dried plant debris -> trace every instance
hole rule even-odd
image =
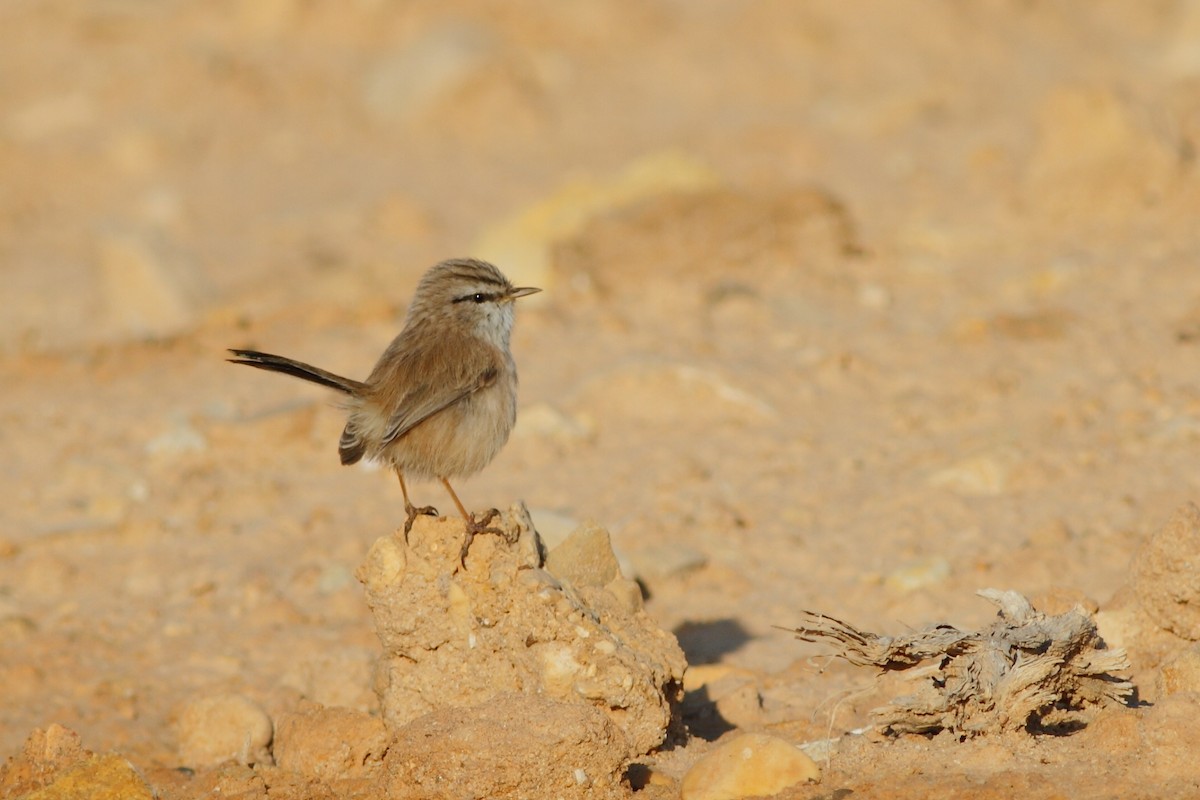
[[[892,638],[862,631],[826,615],[803,611],[802,627],[791,629],[800,640],[827,643],[837,648],[837,655],[856,665],[875,666],[885,671],[906,670],[926,663],[913,677],[917,690],[870,712],[884,734],[954,732],[966,737],[1010,731],[1066,733],[1084,726],[1091,711],[1112,702],[1127,702],[1135,689],[1132,683],[1112,673],[1129,668],[1124,650],[1105,648],[1090,614],[1081,607],[1050,617],[1034,609],[1026,598],[1015,592],[990,589],[977,592],[1000,608],[994,625],[979,631],[961,631],[946,624]]]

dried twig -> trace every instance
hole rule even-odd
[[[924,670],[915,692],[870,712],[886,733],[953,731],[974,735],[1010,730],[1070,730],[1084,725],[1088,711],[1111,702],[1125,702],[1135,687],[1127,680],[1110,674],[1129,668],[1124,651],[1104,649],[1091,616],[1079,606],[1061,615],[1048,616],[1035,610],[1026,598],[1013,591],[983,590],[978,593],[1000,608],[995,624],[981,631],[965,632],[944,624],[893,638],[859,630],[846,623],[823,614],[801,611],[802,625],[792,630],[800,640],[828,643],[851,664],[901,671],[937,658],[930,675]]]

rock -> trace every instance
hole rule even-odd
[[[959,462],[934,473],[929,480],[932,486],[945,488],[965,497],[987,497],[1001,495],[1009,489],[1011,480],[1012,466],[1008,457],[989,455],[980,455]]]
[[[369,778],[379,772],[391,739],[381,719],[360,711],[344,708],[315,706],[304,710],[282,714],[277,723],[273,751],[277,766],[281,769],[298,773],[306,777],[328,783],[338,780]]]
[[[186,419],[177,417],[172,420],[169,428],[148,441],[145,445],[145,452],[151,455],[178,455],[205,452],[208,447],[208,440]]]
[[[1135,558],[1132,570],[1134,589],[1140,605],[1158,625],[1185,639],[1200,640],[1200,572],[1195,568],[1200,561],[1200,510],[1194,503],[1187,503],[1175,512],[1171,519],[1143,545]]]
[[[621,575],[616,557],[613,551],[608,531],[593,522],[588,522],[576,529],[566,540],[549,552],[546,558],[545,568],[556,577],[569,581],[576,587],[584,586],[603,587]]]
[[[650,155],[630,164],[615,177],[607,180],[580,178],[564,185],[545,199],[521,210],[485,229],[470,251],[497,264],[513,265],[510,277],[519,285],[534,285],[549,289],[555,282],[551,266],[553,245],[578,233],[589,219],[603,212],[632,205],[645,198],[672,192],[697,190],[715,186],[718,178],[711,169],[686,155],[669,151]],[[541,299],[536,297],[527,302],[536,303]]]
[[[460,519],[418,517],[405,544],[403,534],[378,539],[358,573],[384,650],[375,681],[385,720],[393,730],[436,710],[477,706],[503,694],[522,693],[595,708],[607,714],[624,736],[629,758],[646,753],[661,744],[678,713],[685,659],[673,635],[659,628],[644,612],[617,596],[596,582],[613,573],[613,557],[593,550],[588,558],[571,562],[579,583],[562,581],[543,567],[536,533],[523,506],[517,506],[496,522],[508,536],[477,535],[463,568],[458,560],[465,529]],[[587,536],[595,549],[608,538],[600,528]]]
[[[153,800],[157,795],[140,776],[129,761],[117,754],[101,755],[92,755],[56,776],[52,782],[42,788],[22,796],[22,800]]]
[[[148,800],[156,795],[127,760],[115,754],[98,756],[82,748],[78,734],[58,724],[51,724],[45,729],[37,729],[27,739],[20,755],[9,759],[0,770],[0,798],[19,797],[23,800]]]
[[[27,738],[19,755],[9,759],[0,769],[0,797],[17,797],[51,783],[55,775],[92,756],[90,752],[82,748],[79,734],[56,723],[52,723],[45,729],[36,729]]]
[[[272,739],[273,727],[270,718],[260,706],[242,695],[227,694],[203,697],[189,702],[183,709],[175,726],[181,763],[192,768],[211,767],[230,760],[243,764],[270,763],[268,747]]]
[[[820,771],[815,762],[792,744],[775,737],[759,734],[743,734],[725,743],[706,755],[689,770],[682,781],[681,800],[733,800],[737,798],[774,795],[800,783],[820,781]]]
[[[627,759],[627,739],[608,716],[598,708],[527,693],[501,693],[481,705],[443,709],[424,715],[399,728],[385,758],[388,798],[488,797],[493,798],[546,797],[595,800],[627,797],[620,783]]]
[[[884,580],[884,585],[890,590],[900,593],[907,593],[942,583],[948,578],[951,572],[951,566],[948,560],[940,556],[931,556],[909,564],[888,574]]]

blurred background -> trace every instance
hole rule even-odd
[[[1200,443],[1200,2],[674,2],[387,2],[383,0],[4,0],[0,7],[0,469],[0,620],[18,647],[0,651],[0,754],[14,751],[32,727],[54,718],[79,730],[95,748],[122,748],[149,763],[174,763],[171,721],[186,698],[219,689],[243,692],[274,711],[299,698],[371,710],[370,666],[377,648],[353,572],[372,541],[399,524],[401,501],[392,477],[339,467],[334,452],[343,419],[320,389],[224,365],[224,347],[259,347],[362,378],[399,327],[416,279],[436,260],[465,254],[494,260],[514,282],[547,290],[521,305],[513,344],[523,380],[519,426],[498,461],[458,491],[474,509],[525,500],[548,538],[592,517],[610,529],[624,565],[647,588],[651,613],[680,637],[691,663],[736,665],[759,698],[727,725],[824,736],[815,715],[836,675],[817,689],[805,647],[772,629],[804,606],[882,630],[934,621],[975,624],[994,612],[971,594],[985,585],[1102,604],[1119,595],[1137,543],[1200,488],[1195,454]],[[847,703],[835,723],[853,728],[866,710]],[[413,500],[444,505],[439,486],[425,485]]]

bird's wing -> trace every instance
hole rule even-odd
[[[481,346],[475,341],[460,347],[449,346],[444,342],[435,347],[410,350],[398,363],[393,384],[398,386],[398,393],[386,403],[390,413],[389,423],[382,442],[383,447],[389,445],[429,418],[495,382],[500,369],[499,358],[494,348]]]

